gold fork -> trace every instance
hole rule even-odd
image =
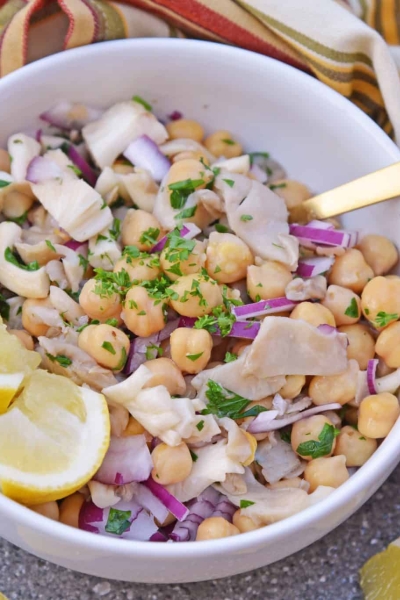
[[[400,161],[389,166],[316,196],[289,210],[289,222],[294,223],[306,223],[314,219],[325,219],[365,207],[400,196]]]

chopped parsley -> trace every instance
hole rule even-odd
[[[116,367],[112,369],[115,371],[120,371],[125,365],[127,358],[127,353],[124,347],[123,346],[121,353],[121,357],[120,361]]]
[[[107,237],[101,234],[99,234],[96,239],[96,245],[101,241],[107,241],[108,239]]]
[[[291,435],[290,431],[281,431],[280,435],[281,439],[281,440],[285,441],[285,442],[290,444],[291,442]]]
[[[195,452],[190,449],[189,449],[191,457],[194,463],[195,462],[198,460],[198,456]]]
[[[268,152],[263,152],[260,151],[256,152],[248,153],[250,160],[250,165],[253,165],[256,158],[261,158],[268,159],[270,156]]]
[[[100,268],[94,270],[95,274],[94,278],[96,282],[94,293],[98,295],[102,298],[110,297],[114,294],[119,294],[122,298],[131,286],[132,283],[127,272],[123,269],[119,272],[115,273],[106,271]]]
[[[8,217],[8,220],[13,222],[21,226],[27,220],[28,216],[28,211],[25,211],[23,214],[18,217]]]
[[[146,246],[153,247],[157,242],[158,237],[160,234],[160,229],[150,227],[150,228],[143,232],[139,239],[140,243]]]
[[[196,354],[186,354],[186,358],[187,358],[193,362],[197,360],[204,354],[204,351]]]
[[[152,110],[152,105],[151,105],[139,95],[134,95],[132,98],[132,100],[142,105],[146,110],[151,112]]]
[[[56,362],[61,366],[65,368],[71,365],[73,361],[71,359],[64,355],[53,355],[49,353],[46,352],[46,356],[53,362]]]
[[[207,386],[206,396],[209,401],[206,408],[201,411],[201,415],[210,414],[215,414],[218,418],[229,417],[233,419],[239,419],[252,416],[256,416],[267,409],[261,405],[255,406],[246,411],[245,410],[251,401],[225,388],[216,382],[208,379]]]
[[[220,266],[218,265],[217,264],[214,270],[214,274],[218,274],[222,270]]]
[[[229,138],[224,138],[226,139],[222,139],[222,142],[226,143],[228,145],[235,145],[235,141]]]
[[[197,208],[197,205],[195,205],[195,206],[184,209],[180,212],[173,218],[177,219],[181,219],[190,218],[194,216],[196,212]]]
[[[112,344],[110,342],[106,341],[104,341],[101,347],[113,355],[116,355],[116,351]]]
[[[229,232],[229,228],[222,224],[219,223],[215,224],[215,230],[220,233],[225,233]]]
[[[242,509],[246,508],[255,504],[255,502],[248,500],[243,499],[241,500],[240,501],[240,509]]]
[[[36,260],[25,265],[16,254],[14,254],[11,248],[7,247],[4,253],[4,258],[5,256],[6,261],[23,270],[30,271],[35,271],[40,268],[39,264]]]
[[[105,531],[112,534],[121,535],[130,528],[131,524],[130,518],[132,513],[130,510],[124,511],[110,507],[109,512],[108,519],[105,527]]]
[[[344,313],[345,315],[350,317],[353,318],[358,318],[359,316],[359,311],[356,299],[353,297],[350,302],[349,306],[346,309]]]
[[[9,320],[10,312],[10,306],[6,300],[6,299],[0,292],[0,315],[3,319],[8,320]]]
[[[117,241],[121,234],[121,220],[117,218],[114,218],[113,222],[112,227],[109,231],[109,235],[111,240]]]
[[[56,253],[56,250],[54,246],[51,242],[50,240],[45,240],[45,242],[47,246],[52,252]]]
[[[202,420],[196,424],[196,428],[201,432],[204,427],[204,420]]]
[[[253,220],[253,216],[248,214],[243,214],[242,216],[241,214],[240,220],[244,222],[250,221]]]
[[[395,313],[387,313],[383,311],[379,311],[381,312],[378,312],[375,320],[375,323],[379,328],[384,327],[390,323],[391,321],[395,321],[399,319],[399,314]]]
[[[163,356],[163,350],[161,347],[154,344],[151,344],[146,347],[146,351],[145,356],[146,354],[146,360],[151,360],[155,359],[159,356]]]
[[[224,360],[225,363],[233,362],[233,361],[237,360],[238,356],[239,355],[230,352],[226,352]]]
[[[0,180],[0,188],[3,188],[9,186],[11,182],[6,181],[4,180]]]
[[[185,238],[180,237],[179,229],[176,228],[167,234],[167,241],[165,247],[165,257],[168,262],[173,263],[177,263],[186,261],[195,248],[196,242],[195,240],[189,240]]]
[[[78,177],[82,176],[82,171],[77,166],[73,165],[68,165],[68,169],[69,167]]]
[[[146,311],[142,310],[136,314],[139,316],[146,316],[147,312],[146,314]]]
[[[78,255],[79,260],[79,264],[83,269],[85,273],[89,265],[89,261],[81,254]]]
[[[234,180],[228,179],[223,179],[224,182],[232,188],[233,188],[235,184]]]
[[[286,183],[281,183],[279,184],[273,184],[269,185],[269,188],[272,190],[284,188],[288,187]]]
[[[188,179],[177,182],[168,185],[169,190],[171,190],[170,201],[171,207],[175,209],[182,209],[187,201],[188,196],[196,190],[199,186],[204,184],[206,182],[202,179]]]
[[[299,444],[296,451],[302,456],[306,456],[314,459],[328,455],[332,450],[333,443],[335,438],[341,432],[332,425],[325,423],[323,428],[317,439],[319,440],[312,440]]]

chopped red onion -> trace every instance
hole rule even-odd
[[[344,248],[349,248],[357,242],[357,236],[356,232],[330,229],[324,229],[319,226],[315,227],[308,225],[304,226],[302,225],[294,224],[290,226],[290,233],[299,239],[300,243],[304,240],[307,244],[310,243],[332,246],[340,246]]]
[[[266,411],[259,414],[252,422],[246,430],[250,433],[264,433],[280,429],[292,424],[298,421],[313,415],[330,410],[338,410],[343,407],[338,402],[314,407],[285,418],[277,419],[278,411]],[[274,416],[271,417],[271,413],[275,413]]]
[[[245,320],[253,317],[257,317],[276,313],[293,309],[298,303],[290,300],[285,297],[264,300],[246,305],[234,306],[232,308],[232,312],[239,321]]]
[[[326,335],[333,335],[337,333],[337,329],[334,327],[327,324],[321,324],[323,325],[319,325],[317,328],[320,332]]]
[[[146,135],[142,135],[129,144],[123,154],[133,165],[148,170],[155,181],[160,182],[169,171],[171,164],[169,160],[160,150],[156,143]]]
[[[205,518],[211,517],[221,497],[221,495],[214,488],[209,487],[196,498],[188,503],[189,512],[186,518],[181,522],[177,523],[170,535],[170,539],[179,542],[195,540],[197,532],[198,526],[202,523]]]
[[[302,277],[313,277],[322,274],[326,272],[331,268],[335,261],[334,257],[313,257],[299,260],[298,267],[296,271],[296,274]]]
[[[165,534],[159,530],[151,536],[149,540],[149,541],[154,542],[167,542],[168,540]]]
[[[168,510],[164,503],[147,487],[144,485],[139,484],[135,492],[134,497],[136,501],[152,515],[159,523],[163,523],[169,515]]]
[[[78,151],[75,146],[71,144],[68,149],[68,156],[77,168],[81,171],[84,178],[91,186],[95,185],[97,180],[97,176],[95,172],[89,164],[85,159]]]
[[[183,504],[179,501],[164,487],[156,482],[150,477],[147,481],[143,483],[142,487],[145,486],[161,501],[168,511],[172,513],[179,521],[183,521],[189,513],[189,509]]]
[[[76,251],[80,250],[83,251],[87,250],[88,244],[89,243],[83,243],[73,239],[71,239],[64,244],[64,246]]]
[[[40,118],[51,125],[63,130],[80,129],[85,125],[100,118],[104,111],[100,109],[80,104],[73,103],[68,101],[62,100],[40,115]]]
[[[173,121],[178,120],[183,118],[183,114],[179,111],[178,110],[174,110],[170,115],[167,115],[169,119]]]
[[[158,346],[163,341],[169,338],[172,333],[179,325],[179,319],[174,319],[166,323],[167,324],[161,331],[146,338],[135,338],[131,344],[130,349],[123,373],[130,375],[142,364],[148,359],[147,354],[149,347]]]
[[[51,179],[62,178],[64,174],[61,168],[53,161],[47,157],[43,156],[37,156],[31,160],[28,166],[26,176],[26,180],[35,183],[42,183]]]
[[[187,239],[192,239],[198,235],[201,231],[194,223],[188,222],[183,225],[183,226],[180,230],[180,237]],[[158,241],[156,245],[152,248],[150,252],[154,253],[155,252],[161,252],[164,248],[168,240],[168,236],[165,236]]]
[[[79,528],[94,533],[114,537],[118,537],[126,539],[148,541],[158,530],[152,517],[138,504],[133,500],[128,502],[120,501],[116,506],[103,509],[96,507],[90,500],[83,503],[79,516]]]
[[[38,129],[35,134],[35,137],[36,141],[40,143],[41,141],[42,133],[42,129]]]
[[[267,173],[257,164],[254,163],[251,167],[250,169],[250,173],[261,183],[266,183],[268,179]]]
[[[335,226],[331,223],[323,221],[317,220],[311,220],[307,225],[307,227],[312,227],[316,229],[329,230],[333,230]]]
[[[230,502],[226,497],[222,496],[220,500],[217,504],[213,513],[212,512],[212,517],[221,517],[225,519],[230,522],[232,522],[232,518],[237,509],[237,507]]]
[[[260,328],[260,323],[256,321],[255,322],[237,321],[233,325],[231,330],[227,337],[236,337],[246,339],[254,339],[257,335]],[[197,319],[189,317],[181,317],[179,323],[179,327],[193,327]],[[216,325],[216,330],[212,335],[222,336],[219,329]]]
[[[368,389],[370,394],[377,394],[376,381],[376,371],[378,364],[378,359],[371,359],[368,361],[367,368],[367,383]]]
[[[99,469],[93,478],[102,483],[114,485],[122,485],[133,482],[138,482],[147,480],[150,475],[153,465],[150,453],[144,435],[134,435],[128,437],[118,438],[111,435],[110,445],[108,450]]]

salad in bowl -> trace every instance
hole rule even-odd
[[[390,431],[400,413],[396,392],[400,386],[400,278],[389,274],[398,261],[397,249],[387,237],[344,230],[336,220],[288,224],[288,209],[313,196],[305,184],[288,178],[283,167],[261,149],[244,149],[231,132],[219,129],[206,136],[202,125],[174,111],[165,124],[157,119],[146,99],[136,96],[104,110],[63,100],[42,114],[43,129],[13,134],[0,152],[0,481],[2,493],[49,517],[96,534],[156,542],[202,541],[240,534],[272,524],[323,500],[367,462]]]

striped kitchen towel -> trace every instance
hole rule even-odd
[[[0,0],[0,75],[4,76],[27,63],[56,52],[100,41],[133,37],[149,37],[186,36],[235,45],[276,58],[313,75],[354,102],[382,127],[388,134],[400,143],[400,0],[296,0],[127,0],[123,3],[104,0]]]

